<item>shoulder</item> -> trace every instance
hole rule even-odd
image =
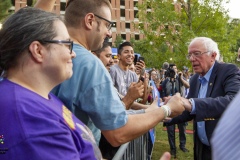
[[[119,71],[120,69],[118,65],[116,64],[112,66],[111,65],[110,71],[113,71],[111,72],[115,71]]]
[[[136,72],[129,70],[129,72],[132,76],[137,77],[138,77],[136,73]]]
[[[215,72],[216,71],[218,75],[228,76],[229,75],[239,75],[239,73],[240,73],[238,68],[235,64],[227,63],[218,63],[218,61],[214,67]]]

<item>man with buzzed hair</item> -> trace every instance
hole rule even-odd
[[[90,120],[91,120],[97,128],[101,130],[106,139],[114,146],[118,146],[134,139],[142,135],[159,123],[164,118],[168,116],[175,116],[180,114],[184,109],[183,105],[175,109],[176,103],[182,104],[179,94],[165,106],[144,114],[132,115],[127,115],[124,107],[116,92],[109,74],[100,60],[90,52],[96,50],[102,47],[103,42],[106,37],[111,37],[111,32],[110,30],[113,23],[111,21],[111,5],[109,0],[70,0],[67,4],[65,14],[65,22],[70,36],[74,43],[73,49],[76,54],[76,57],[73,61],[73,76],[55,89],[55,93],[76,116],[86,124],[89,124]],[[37,4],[43,9],[49,9],[48,5],[52,5],[56,0],[43,1]],[[100,136],[100,132],[96,132],[93,126],[88,125],[93,132],[96,139]],[[139,125],[139,120],[142,123]]]

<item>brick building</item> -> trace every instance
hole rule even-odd
[[[110,41],[114,42],[115,41],[117,36],[121,36],[123,40],[127,40],[129,41],[132,37],[136,40],[143,39],[144,35],[140,33],[137,27],[134,27],[134,23],[139,23],[139,21],[136,15],[138,12],[138,8],[136,7],[137,3],[141,3],[143,1],[141,0],[110,0],[112,5],[112,20],[115,24],[112,28],[112,38]],[[14,5],[11,9],[16,11],[23,7],[27,6],[28,5],[32,5],[33,1],[34,0],[12,0],[13,5]],[[53,12],[57,14],[64,15],[65,11],[66,0],[56,0],[55,6]]]
[[[138,25],[139,21],[137,17],[138,10],[137,6],[139,2],[140,4],[144,1],[142,0],[110,0],[110,1],[112,5],[112,20],[115,24],[112,28],[112,38],[110,41],[114,42],[115,41],[117,36],[121,36],[123,40],[127,40],[128,42],[132,38],[136,40],[143,39],[144,35],[138,30]],[[12,4],[14,5],[11,9],[16,11],[23,7],[27,5],[32,5],[33,1],[37,1],[35,0],[12,0]],[[53,12],[57,14],[64,15],[65,11],[66,0],[56,0]],[[181,5],[177,5],[177,3],[175,3],[175,10],[177,11],[181,9]],[[137,27],[134,26],[136,25]]]

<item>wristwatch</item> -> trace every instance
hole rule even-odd
[[[191,105],[192,107],[193,103],[193,99],[191,98],[190,97],[189,102]]]

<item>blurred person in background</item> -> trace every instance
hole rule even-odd
[[[182,72],[178,72],[177,67],[175,64],[170,64],[169,67],[165,73],[166,78],[165,79],[162,83],[162,89],[163,91],[161,96],[164,101],[166,100],[168,96],[172,96],[176,94],[176,93],[180,93],[182,95],[181,96],[185,97],[185,89],[181,89],[184,88],[189,88],[189,83],[183,78],[183,74]],[[164,126],[166,125],[168,136],[169,146],[170,144],[170,152],[176,159],[177,147],[176,149],[175,134],[175,124],[173,125],[167,125],[164,122]],[[179,143],[180,141],[179,148],[184,152],[188,152],[188,149],[185,148],[186,142],[186,133],[185,135],[186,127],[187,123],[185,122],[181,123],[179,123],[177,124],[179,131]]]
[[[117,55],[112,55],[113,62],[114,64],[118,64],[119,60]]]

